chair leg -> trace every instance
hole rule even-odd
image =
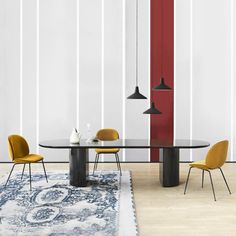
[[[120,172],[120,176],[122,176],[122,174],[120,162],[118,153],[115,153],[116,158],[117,166]]]
[[[97,166],[98,156],[98,154],[96,154],[95,159],[93,171],[93,176],[95,171],[95,170]]]
[[[22,180],[25,168],[25,165],[27,164],[24,164],[22,172],[21,179]]]
[[[186,182],[185,187],[184,194],[186,194],[187,187],[189,180],[191,169],[194,167],[190,167],[189,170]]]
[[[98,154],[97,158],[96,167],[96,171],[98,167],[99,157],[100,159],[100,154]]]
[[[204,170],[202,170],[202,187],[203,189],[204,179]]]
[[[115,152],[114,154],[116,159],[117,168],[119,171],[119,166],[117,156]]]
[[[121,164],[120,165],[119,155],[117,153],[117,157],[120,171],[120,175],[122,176]]]
[[[43,167],[46,180],[47,184],[48,182],[45,166],[43,160],[42,159],[42,163]]]
[[[96,165],[96,169],[94,170],[97,170],[99,159],[100,155],[99,157],[100,154],[98,154],[97,159]]]
[[[220,170],[226,185],[230,194],[231,194],[231,192],[225,177],[221,168],[219,168]]]
[[[30,192],[32,190],[31,181],[31,164],[29,162],[29,173],[30,187]]]
[[[9,180],[13,170],[16,164],[13,165],[7,180],[5,185],[5,189]]]
[[[99,160],[100,154],[98,152],[97,156],[97,160],[96,163],[95,170],[97,170]]]
[[[212,172],[208,171],[209,173],[211,184],[214,197],[215,202],[216,200],[216,198],[213,184],[211,173]]]

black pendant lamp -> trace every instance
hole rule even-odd
[[[155,105],[153,101],[151,104],[151,108],[150,108],[143,112],[143,114],[162,114],[162,112],[160,112],[156,107],[155,109]]]
[[[135,88],[135,92],[131,95],[126,98],[128,99],[148,99],[146,97],[139,92],[139,88],[137,85]]]
[[[136,0],[136,76],[135,74],[136,78],[136,85],[135,90],[133,94],[127,97],[127,99],[147,99],[146,97],[139,92],[138,81],[138,0]]]
[[[170,88],[169,86],[165,84],[164,79],[165,78],[161,77],[160,82],[160,84],[154,87],[153,90],[171,90],[171,86]]]

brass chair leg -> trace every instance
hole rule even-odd
[[[211,173],[209,170],[207,170],[209,174],[212,188],[213,193],[214,197],[215,202],[216,200],[216,198],[213,184]]]
[[[185,187],[184,194],[186,194],[187,187],[189,180],[189,178],[191,170],[193,167],[190,167],[189,170],[186,182]]]
[[[119,170],[118,160],[117,157],[116,153],[114,153],[116,159],[117,169]]]
[[[202,187],[203,189],[204,179],[204,168],[202,171]]]
[[[118,169],[120,172],[120,176],[122,176],[122,174],[120,162],[118,153],[115,153],[117,165]]]
[[[225,177],[221,168],[219,168],[220,170],[226,185],[230,194],[231,194],[231,192]]]
[[[46,180],[47,184],[48,182],[45,166],[43,160],[42,159],[42,163],[43,167]]]
[[[24,164],[22,172],[21,179],[22,180],[25,168],[25,165],[27,164]]]
[[[95,159],[93,171],[93,175],[94,175],[95,170],[97,166],[95,165],[97,165],[98,155],[99,154],[96,154]]]
[[[30,192],[32,190],[31,181],[31,164],[29,162],[29,173],[30,187]]]
[[[9,180],[13,170],[16,164],[13,165],[7,180],[5,185],[5,189]]]
[[[120,171],[120,175],[122,176],[121,166],[119,158],[119,155],[117,153],[117,157]]]
[[[100,155],[99,157],[100,154],[98,153],[96,164],[96,166],[95,170],[97,170],[99,159]]]

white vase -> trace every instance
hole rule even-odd
[[[79,144],[80,143],[80,139],[81,137],[80,132],[79,134],[75,128],[74,127],[70,136],[70,143],[75,144]]]

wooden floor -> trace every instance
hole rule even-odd
[[[217,199],[216,203],[213,199],[209,177],[205,173],[205,184],[203,190],[201,187],[201,172],[198,170],[193,170],[190,178],[189,187],[186,195],[183,194],[185,182],[188,170],[188,164],[181,164],[180,175],[180,184],[178,187],[166,188],[162,188],[159,183],[158,172],[158,164],[122,164],[123,170],[130,170],[132,173],[133,186],[137,217],[140,235],[151,236],[169,236],[184,235],[193,236],[204,235],[209,236],[213,235],[236,236],[236,164],[226,164],[223,169],[233,195],[229,195],[228,191],[218,170],[213,171],[213,178]],[[54,170],[68,169],[68,164],[46,164],[47,171]],[[11,165],[7,164],[0,164],[0,176],[9,173]],[[117,168],[112,164],[100,164],[98,168],[109,170]],[[32,166],[33,170],[41,170],[41,166]],[[17,167],[19,171],[21,167]]]

